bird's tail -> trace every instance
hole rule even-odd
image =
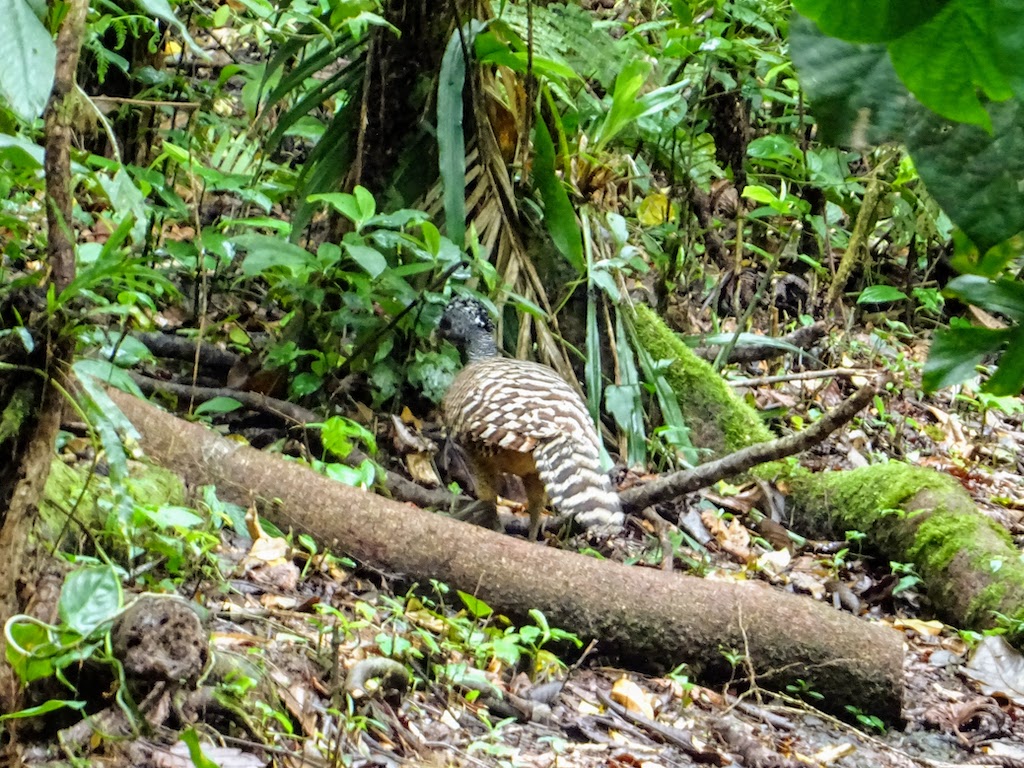
[[[624,519],[619,498],[608,477],[600,468],[600,462],[595,450],[588,444],[582,444],[568,435],[561,435],[553,439],[542,442],[534,450],[534,458],[539,476],[544,485],[553,508],[559,513],[572,516],[583,527],[589,529],[597,527],[612,529],[621,527]]]

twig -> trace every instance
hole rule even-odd
[[[750,446],[734,453],[691,469],[677,472],[659,478],[647,484],[629,489],[621,495],[623,507],[629,511],[635,511],[643,508],[713,484],[724,478],[739,474],[765,462],[776,460],[801,452],[825,439],[831,433],[850,420],[873,399],[879,389],[873,385],[866,385],[835,409],[824,416],[807,429],[799,433],[771,441]]]
[[[97,95],[88,97],[94,101],[99,102],[107,102],[140,106],[160,107],[165,106],[185,110],[198,110],[202,105],[198,102],[191,102],[142,99]]]
[[[702,749],[694,745],[693,734],[688,731],[664,725],[626,708],[613,701],[608,694],[598,688],[596,694],[597,698],[613,713],[627,722],[641,727],[662,740],[675,746],[691,757],[697,758],[701,763],[712,763],[718,765],[726,765],[725,758],[720,752]]]
[[[149,394],[159,391],[195,402],[205,402],[218,397],[226,397],[235,399],[248,409],[268,413],[300,425],[318,422],[323,420],[314,412],[289,402],[257,393],[225,387],[208,387],[164,381],[133,372],[130,376],[144,393]]]
[[[763,343],[746,344],[735,347],[729,352],[727,362],[737,364],[756,362],[777,357],[795,352],[792,347],[802,351],[811,347],[827,333],[826,323],[820,321],[810,325],[799,328],[788,334],[778,337],[767,337]],[[696,356],[709,361],[715,360],[722,345],[706,345],[692,349]]]
[[[811,380],[839,376],[846,377],[875,375],[876,371],[847,368],[834,368],[814,371],[807,371],[755,378],[733,379],[726,381],[731,387],[754,387],[777,383],[793,381]]]

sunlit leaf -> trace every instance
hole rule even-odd
[[[24,0],[0,0],[0,16],[4,21],[4,30],[0,37],[0,61],[4,62],[0,70],[0,96],[24,121],[29,122],[41,115],[49,97],[53,83],[56,61],[56,48],[50,33]]]
[[[112,619],[122,607],[122,595],[121,582],[113,568],[109,566],[96,565],[81,568],[68,574],[62,587],[58,604],[58,612],[62,622],[69,628],[82,636],[86,636],[103,623]]]

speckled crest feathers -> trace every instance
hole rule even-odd
[[[473,456],[508,451],[531,454],[536,471],[553,507],[560,513],[574,515],[582,525],[619,525],[623,519],[620,502],[606,474],[601,471],[599,439],[586,406],[576,391],[553,370],[537,363],[501,357],[493,338],[493,325],[484,307],[471,299],[459,298],[450,303],[442,321],[442,333],[466,350],[469,364],[456,376],[441,405],[451,435]]]

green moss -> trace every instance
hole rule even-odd
[[[968,615],[973,618],[972,624],[992,623],[994,612],[1000,611],[1009,592],[1007,584],[999,582],[994,582],[982,589],[969,604]]]
[[[694,433],[694,443],[704,448],[709,448],[718,454],[732,452],[753,444],[770,440],[773,436],[753,408],[735,396],[723,379],[707,362],[697,357],[662,320],[652,309],[639,305],[636,309],[635,328],[639,342],[656,361],[665,360],[669,364],[663,375],[676,395],[686,423]]]
[[[811,530],[816,534],[840,536],[848,529],[867,531],[880,524],[891,530],[889,534],[899,536],[899,531],[909,527],[890,519],[918,513],[919,509],[905,510],[908,500],[927,490],[937,491],[941,495],[959,492],[955,481],[932,471],[897,462],[892,462],[848,471],[816,474],[805,471],[794,471],[789,478],[792,499],[801,510]]]
[[[10,398],[0,417],[0,443],[4,443],[18,436],[32,411],[32,405],[34,398],[34,389],[27,384],[17,388]]]
[[[75,518],[84,525],[103,525],[96,516],[106,514],[97,511],[96,502],[98,498],[110,496],[111,492],[108,478],[97,474],[89,478],[87,469],[69,466],[59,459],[55,459],[51,465],[40,510],[43,523],[41,536],[46,539],[52,539],[64,529],[69,511],[75,506]],[[128,493],[134,501],[140,504],[155,505],[167,504],[182,505],[186,503],[184,484],[179,476],[163,468],[138,462],[129,462],[129,477],[125,484]]]
[[[914,543],[908,548],[908,554],[925,572],[934,573],[944,571],[956,555],[963,551],[969,551],[976,539],[980,521],[973,516],[944,514],[936,512],[923,521],[917,532]]]

